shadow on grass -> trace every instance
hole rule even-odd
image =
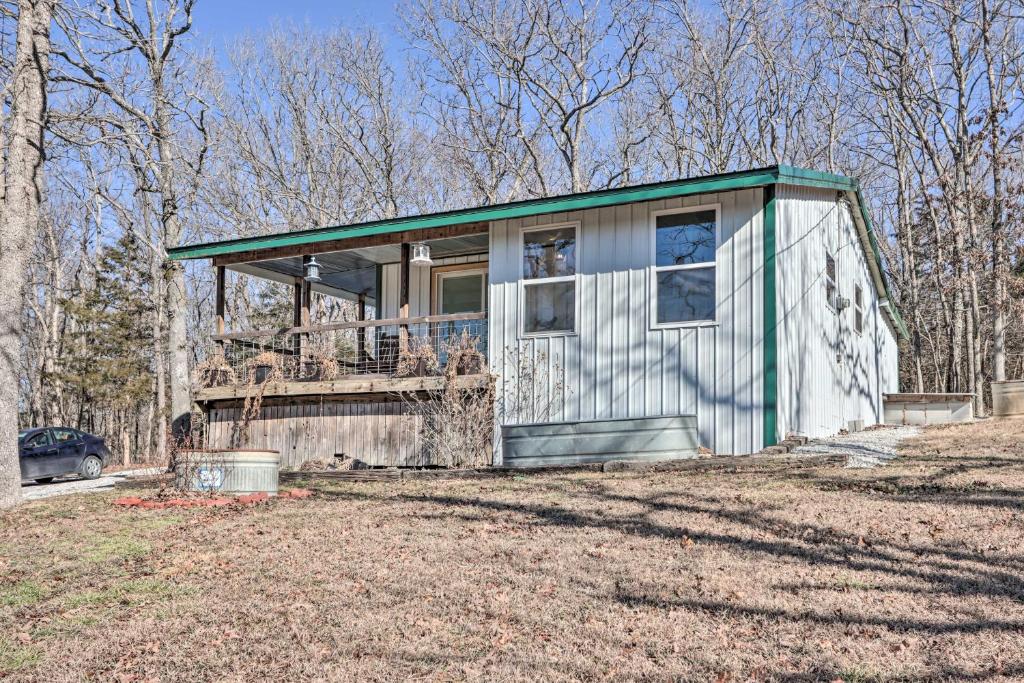
[[[1024,601],[1024,557],[1018,553],[983,553],[969,548],[877,538],[865,538],[813,521],[795,522],[784,518],[786,506],[770,499],[754,505],[742,501],[743,485],[726,495],[693,487],[693,473],[662,473],[551,480],[551,475],[524,484],[521,491],[423,487],[404,492],[391,489],[383,496],[377,489],[328,491],[326,495],[336,499],[418,504],[417,517],[475,522],[506,518],[525,525],[579,530],[604,529],[632,537],[692,541],[743,556],[760,556],[765,561],[817,565],[890,577],[878,590],[914,596],[922,608],[921,614],[858,614],[824,609],[805,595],[799,608],[784,608],[715,600],[662,597],[657,588],[617,587],[608,599],[629,608],[684,609],[719,617],[741,617],[855,628],[872,627],[927,637],[1024,632],[1024,619],[1014,619]],[[835,468],[755,466],[739,473],[763,478],[759,485],[792,484],[797,492],[808,486],[828,494],[839,494],[832,502],[842,505],[870,505],[874,496],[898,507],[879,520],[901,520],[899,506],[926,503],[955,509],[1022,509],[1024,491],[981,483],[965,484],[948,480],[969,473],[1005,474],[1023,463],[1015,458],[966,458],[956,461],[924,457],[912,463],[939,470],[916,474],[882,469],[854,475]],[[956,599],[969,597],[1001,601],[1009,608],[998,618],[983,617],[966,608],[944,619],[929,618],[922,595],[941,595]],[[1013,677],[1024,673],[1024,666],[961,669],[936,661],[926,679],[982,680],[994,676]],[[656,476],[662,489],[638,493],[627,492],[626,479]],[[772,589],[788,592],[813,590],[813,586],[779,583]],[[843,674],[827,668],[810,677],[832,679]],[[684,525],[665,521],[675,515],[695,518]],[[664,491],[665,477],[677,478],[680,485]],[[561,494],[559,500],[545,500],[551,494]]]

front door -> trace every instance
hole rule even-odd
[[[434,315],[444,315],[464,313],[484,313],[487,308],[487,269],[485,264],[466,264],[465,266],[436,268],[434,274],[435,281],[433,311]],[[443,345],[454,336],[465,334],[478,339],[482,351],[487,340],[481,320],[446,321],[437,325],[437,340],[443,356]]]

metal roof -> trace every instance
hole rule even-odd
[[[173,260],[205,258],[244,251],[314,243],[353,237],[362,237],[410,230],[507,219],[697,194],[743,189],[779,183],[832,188],[839,190],[856,190],[857,181],[848,177],[786,166],[775,166],[767,168],[544,198],[339,226],[335,226],[179,246],[168,249],[168,256]]]
[[[209,258],[257,249],[269,249],[430,228],[509,219],[550,213],[563,212],[690,195],[739,190],[770,185],[779,183],[833,189],[844,192],[859,205],[854,213],[858,227],[874,258],[868,259],[880,292],[890,304],[888,308],[893,325],[903,335],[907,334],[906,327],[891,301],[887,280],[884,274],[877,239],[856,179],[845,176],[784,165],[604,190],[513,202],[501,204],[353,224],[178,246],[167,249],[170,260]]]

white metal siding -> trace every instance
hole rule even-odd
[[[565,369],[564,409],[550,419],[583,420],[685,414],[697,415],[701,444],[719,453],[751,453],[762,446],[762,400],[763,278],[762,189],[752,189],[491,222],[489,346],[491,368],[499,375],[498,391],[506,395],[516,390],[516,353]],[[717,320],[713,325],[677,328],[652,328],[651,318],[653,231],[650,211],[720,203],[720,233],[716,264]],[[520,334],[521,229],[525,227],[579,221],[577,265],[578,334],[523,338]],[[495,458],[500,463],[500,443]]]
[[[870,278],[867,261],[847,204],[832,190],[780,185],[777,194],[777,295],[779,322],[778,335],[778,422],[780,434],[798,433],[813,437],[828,436],[848,427],[850,421],[862,420],[865,426],[883,422],[882,394],[897,390],[896,341],[884,320],[876,290]],[[839,296],[850,300],[850,306],[837,313],[827,306],[824,279],[826,246],[837,260],[837,283]],[[859,336],[854,330],[854,283],[861,284],[864,298],[864,330]]]
[[[431,314],[431,301],[432,291],[431,286],[432,268],[412,266],[410,270],[410,317],[424,316]],[[400,264],[392,263],[383,265],[382,271],[383,311],[379,318],[394,318],[398,316],[399,298],[399,284]],[[487,263],[487,254],[479,254],[438,259],[434,259],[434,266],[440,266],[470,263]]]

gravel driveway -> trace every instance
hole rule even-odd
[[[846,456],[846,467],[875,467],[882,466],[896,458],[900,442],[919,433],[921,428],[914,426],[877,428],[815,441],[794,449],[790,452],[797,455],[825,454]]]
[[[68,494],[99,491],[112,489],[117,481],[134,476],[158,474],[165,470],[157,467],[121,471],[105,475],[93,480],[89,480],[78,478],[58,479],[48,484],[26,483],[22,485],[22,500],[35,500]]]

